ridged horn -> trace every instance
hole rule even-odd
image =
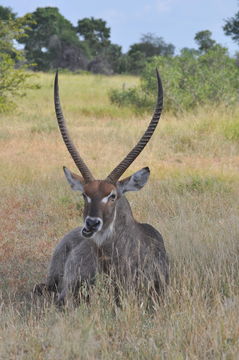
[[[153,116],[147,129],[141,138],[136,145],[128,154],[111,173],[107,176],[106,181],[115,184],[121,176],[127,169],[137,157],[148,143],[156,128],[162,111],[163,105],[163,92],[162,83],[157,69],[156,69],[158,88],[158,93],[156,107]]]
[[[90,182],[94,180],[94,178],[87,166],[81,157],[72,141],[72,140],[67,129],[64,117],[61,108],[59,93],[58,80],[58,71],[56,71],[54,86],[54,95],[55,111],[60,131],[65,144],[69,152],[77,167],[81,173],[86,183]]]

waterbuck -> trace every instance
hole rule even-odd
[[[158,91],[158,97],[155,112],[147,129],[137,144],[104,180],[96,180],[76,149],[67,130],[60,103],[58,85],[58,73],[55,74],[54,97],[56,116],[61,134],[67,148],[81,174],[81,177],[64,167],[64,173],[72,189],[81,192],[84,199],[83,226],[76,228],[63,237],[55,249],[50,264],[46,283],[35,286],[35,291],[39,293],[44,290],[57,292],[57,304],[63,304],[69,294],[79,294],[81,285],[85,284],[89,285],[93,283],[97,274],[104,273],[110,274],[125,288],[131,287],[135,289],[143,286],[147,291],[159,294],[168,282],[168,261],[162,236],[152,225],[137,222],[133,216],[130,205],[125,196],[126,191],[138,191],[145,185],[149,177],[150,171],[148,167],[143,168],[127,178],[119,180],[121,176],[140,153],[149,141],[158,123],[161,114],[163,103],[163,91],[160,78],[157,71]]]

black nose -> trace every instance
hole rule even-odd
[[[89,230],[97,230],[99,227],[101,222],[100,221],[98,218],[87,218],[86,221],[86,225]]]

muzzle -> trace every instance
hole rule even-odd
[[[96,233],[101,230],[103,223],[102,219],[98,217],[93,217],[87,216],[85,220],[85,222],[84,226],[82,230],[82,236],[87,238],[91,238]]]

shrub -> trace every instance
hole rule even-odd
[[[134,106],[136,112],[137,112],[143,109],[148,106],[151,106],[151,102],[149,98],[139,89],[135,88],[130,88],[128,89],[124,89],[120,90],[116,89],[111,89],[110,93],[109,91],[109,96],[112,103],[114,103],[119,106]]]
[[[165,96],[165,101],[164,105],[165,109],[175,113],[190,110],[203,105],[217,106],[222,103],[227,106],[238,102],[239,74],[239,69],[236,64],[235,60],[229,57],[225,48],[217,45],[204,54],[184,50],[180,55],[173,57],[154,57],[146,66],[141,79],[141,83],[138,88],[130,89],[115,90],[113,94],[110,98],[112,102],[122,106],[132,106],[147,110],[151,110],[155,102],[155,94],[157,90],[157,85],[155,79],[155,69],[158,68],[162,78]]]
[[[33,86],[27,83],[27,79],[32,75],[28,72],[26,72],[26,66],[24,63],[25,60],[22,51],[16,49],[14,45],[14,41],[23,36],[25,29],[25,25],[26,17],[15,19],[11,18],[7,20],[0,20],[0,112],[8,111],[15,107],[14,101],[14,97],[24,95],[25,88],[32,88]]]

